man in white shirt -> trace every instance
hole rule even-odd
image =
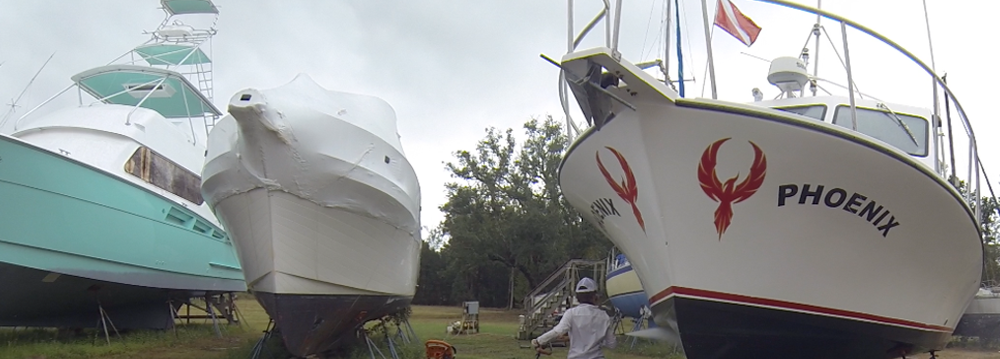
[[[536,349],[543,345],[564,334],[569,333],[570,343],[567,359],[604,359],[601,347],[615,348],[617,343],[611,323],[611,319],[606,312],[595,305],[597,297],[597,284],[593,279],[585,277],[579,281],[576,287],[576,298],[580,304],[566,311],[558,324],[551,330],[532,340],[532,344]]]

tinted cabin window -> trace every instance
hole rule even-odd
[[[821,121],[824,121],[825,114],[827,107],[824,105],[813,105],[809,106],[780,107],[775,108],[783,111],[792,112]]]
[[[198,205],[204,203],[200,191],[200,177],[157,153],[145,147],[139,147],[124,166],[125,171],[155,186],[168,191]]]
[[[928,123],[924,118],[895,112],[895,117],[888,111],[859,108],[857,110],[857,125],[858,131],[887,143],[907,153],[918,156],[927,156],[927,142]],[[850,107],[842,105],[837,107],[833,124],[848,128],[852,128],[852,119]],[[900,121],[907,126],[903,127],[899,122]]]

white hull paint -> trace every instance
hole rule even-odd
[[[693,101],[660,96],[643,87],[635,97],[609,87],[636,107],[635,112],[615,104],[616,117],[599,130],[592,129],[574,143],[561,168],[561,187],[569,202],[604,232],[629,259],[644,286],[658,325],[682,333],[685,325],[669,305],[656,305],[679,297],[836,318],[950,335],[979,284],[982,250],[974,219],[955,191],[921,163],[866,136],[836,126],[769,109],[710,101]],[[714,168],[721,183],[738,175],[735,186],[750,174],[764,177],[756,192],[732,206],[732,222],[720,236],[714,214],[721,204],[703,192],[698,172],[709,146],[729,137],[717,148],[717,164],[705,163],[708,172]],[[611,149],[619,152],[634,175],[636,212],[608,182],[616,181],[628,191],[629,177]],[[751,143],[760,148],[767,168],[750,169],[756,158]],[[599,157],[611,178],[604,177],[595,156]],[[811,193],[823,186],[822,194],[804,195],[807,184]]]
[[[413,296],[419,271],[420,234],[419,217],[419,188],[414,171],[404,156],[396,133],[394,113],[389,105],[377,98],[325,90],[302,74],[290,83],[272,90],[245,90],[236,94],[230,102],[230,114],[222,119],[210,134],[208,155],[203,177],[203,194],[235,241],[248,285],[253,291],[278,294],[312,295]]]

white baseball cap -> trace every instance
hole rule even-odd
[[[588,277],[584,277],[577,283],[576,288],[576,293],[589,293],[597,291],[597,283],[592,279]]]

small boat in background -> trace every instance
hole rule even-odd
[[[644,311],[648,309],[648,303],[647,298],[639,279],[627,258],[623,253],[613,250],[609,258],[608,273],[606,279],[606,289],[609,299],[614,307],[618,309],[622,316],[636,319],[640,319],[644,317]]]
[[[209,0],[160,0],[167,17],[148,42],[117,58],[144,61],[148,64],[113,63],[73,75],[73,84],[15,121],[13,133],[0,136],[0,284],[0,326],[91,327],[106,314],[117,329],[168,328],[175,322],[169,301],[176,307],[191,297],[247,290],[237,256],[229,238],[201,197],[199,175],[206,146],[195,135],[195,121],[207,129],[221,113],[211,102],[211,62],[201,49],[215,33],[214,27],[193,27],[179,22],[196,16],[212,24],[219,13]],[[80,107],[65,108],[30,118],[31,113],[74,86],[79,89]],[[83,104],[84,93],[96,99],[93,103]],[[190,135],[177,124],[188,124]]]
[[[965,337],[977,337],[985,341],[993,341],[1000,340],[1000,286],[992,285],[985,285],[980,288],[971,302],[963,314],[955,329],[953,335]]]
[[[355,330],[367,321],[406,310],[415,292],[420,256],[420,191],[415,172],[405,156],[396,129],[396,115],[388,103],[376,97],[326,90],[302,73],[289,83],[273,89],[238,91],[229,102],[228,113],[211,132],[201,191],[235,241],[249,288],[273,320],[289,352],[301,357],[326,352],[355,337]]]

